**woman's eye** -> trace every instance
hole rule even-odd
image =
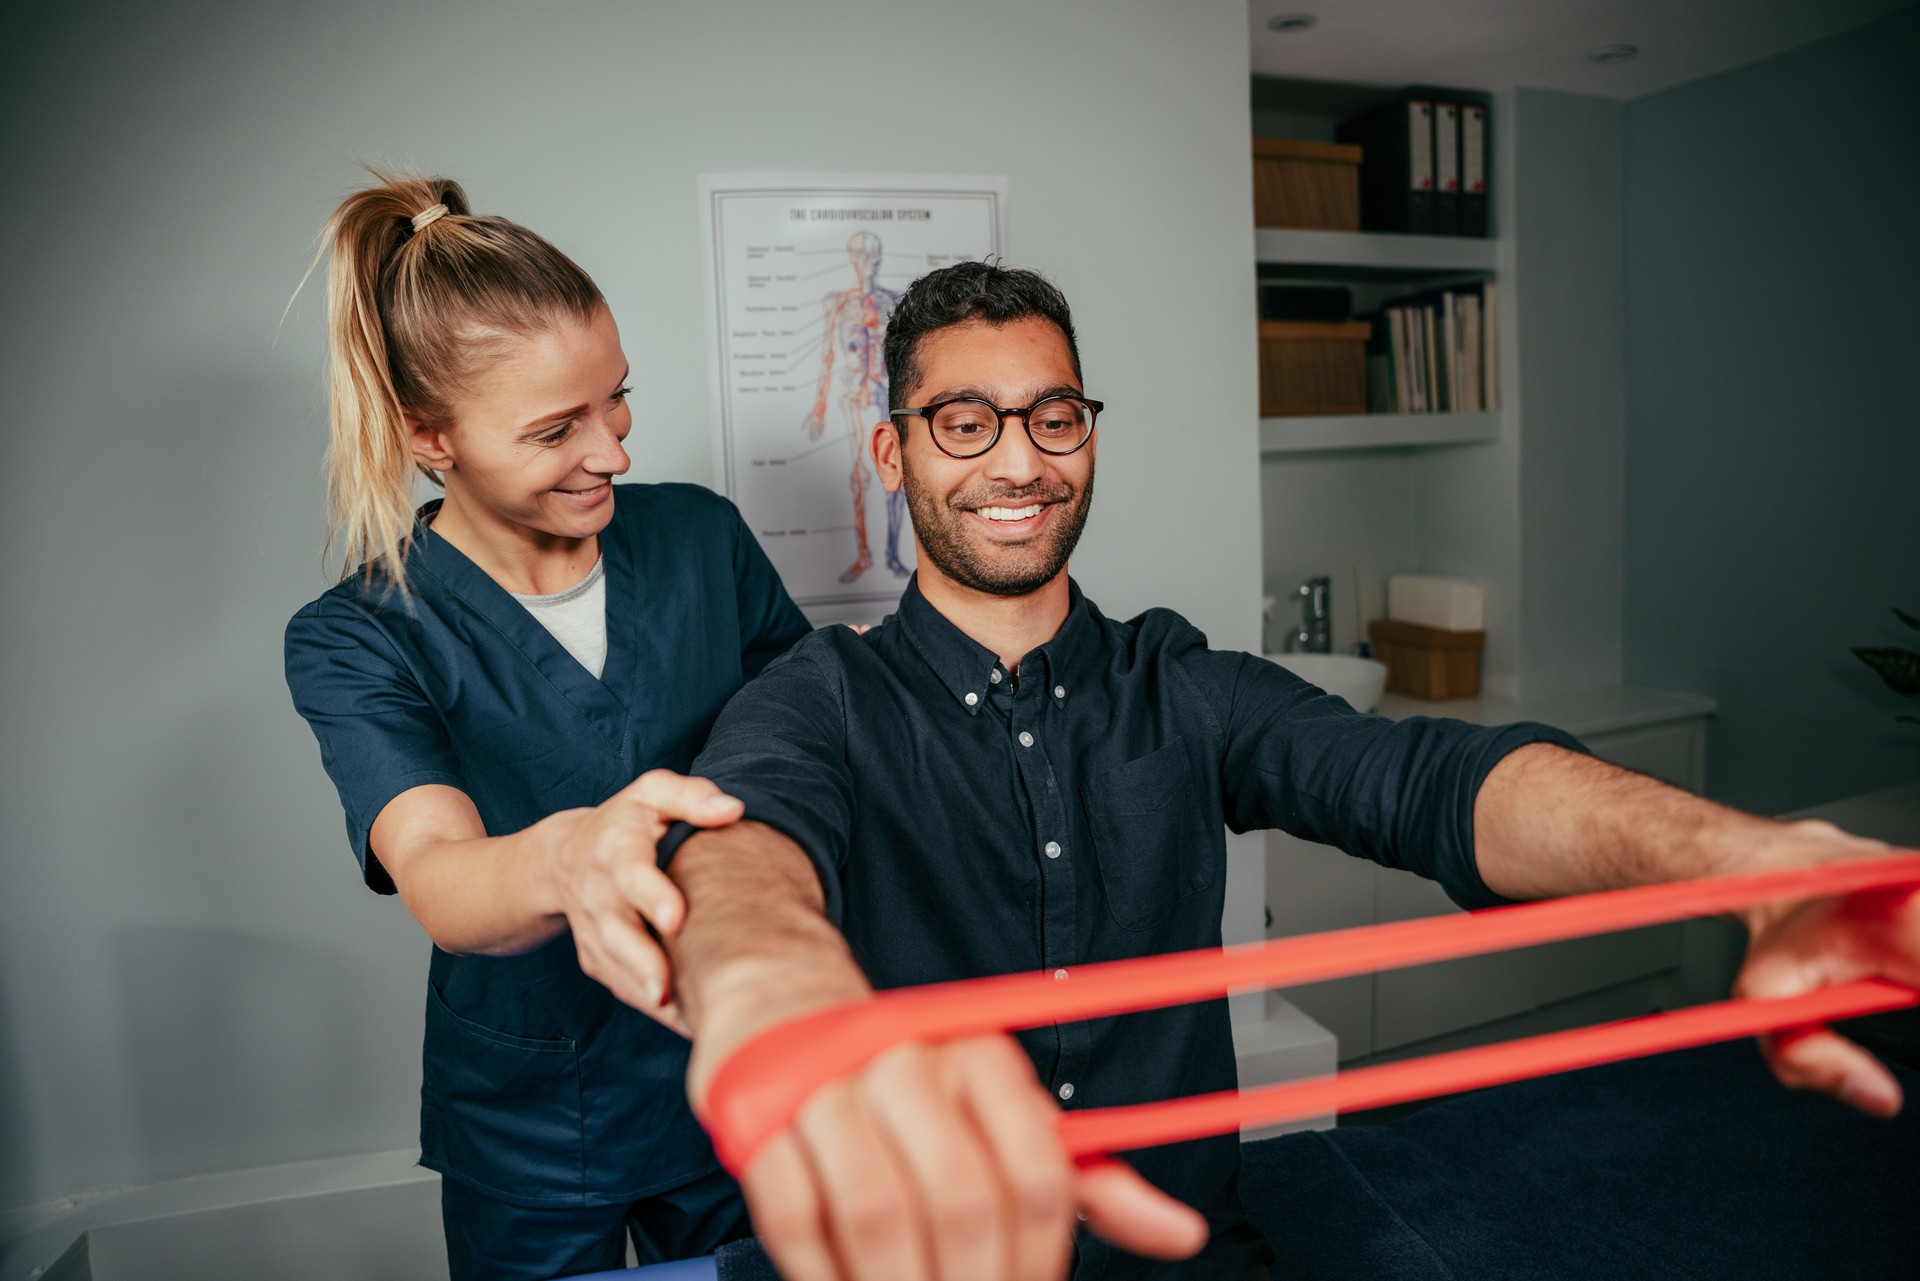
[[[537,438],[537,443],[548,445],[557,444],[564,440],[570,433],[574,424],[569,422],[548,433]]]
[[[615,392],[611,398],[615,402],[620,402],[625,400],[630,394],[632,390],[631,386],[622,386]]]

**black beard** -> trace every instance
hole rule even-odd
[[[1064,568],[1082,532],[1090,507],[1093,485],[1091,467],[1083,490],[1062,484],[1050,488],[1042,485],[990,494],[962,493],[943,501],[917,484],[902,450],[903,483],[920,553],[956,584],[987,594],[1004,597],[1026,596],[1051,582]],[[1021,564],[1001,564],[982,556],[963,534],[967,508],[989,505],[1019,506],[1036,500],[1058,504],[1050,533],[1028,553],[1036,558]]]

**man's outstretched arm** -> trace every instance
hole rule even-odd
[[[935,1281],[939,1278],[1058,1279],[1068,1269],[1076,1206],[1094,1230],[1128,1250],[1163,1257],[1184,1257],[1205,1243],[1202,1218],[1117,1164],[1077,1173],[1056,1138],[1057,1111],[1016,1041],[995,1035],[931,1046],[897,1045],[858,1073],[822,1088],[804,1106],[794,1126],[768,1143],[741,1179],[758,1235],[789,1281]],[[835,1002],[863,999],[871,992],[841,936],[823,914],[824,897],[813,864],[797,844],[764,823],[746,822],[688,837],[670,868],[687,902],[686,920],[669,945],[679,1006],[695,1037],[688,1092],[699,1114],[713,1074],[730,1053],[765,1027]]]
[[[1654,780],[1557,747],[1538,743],[1512,752],[1489,772],[1476,797],[1473,815],[1475,855],[1481,878],[1497,893],[1513,898],[1544,898],[1697,877],[1726,875],[1876,856],[1888,848],[1818,821],[1783,823],[1729,809]],[[1920,892],[1896,891],[1857,899],[1764,905],[1741,914],[1751,942],[1735,991],[1747,998],[1778,999],[1869,976],[1920,986]],[[1872,1115],[1890,1115],[1901,1107],[1901,1090],[1887,1069],[1866,1051],[1825,1028],[1766,1037],[1762,1047],[1782,1083],[1829,1093]]]

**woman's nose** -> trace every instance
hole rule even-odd
[[[624,474],[631,467],[631,460],[623,444],[624,433],[616,431],[608,420],[602,419],[591,430],[588,452],[580,462],[584,469],[597,474],[614,475]]]

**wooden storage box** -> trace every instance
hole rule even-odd
[[[1359,175],[1363,149],[1352,145],[1267,138],[1253,139],[1255,220],[1256,227],[1297,228],[1356,231],[1360,229]]]
[[[1386,619],[1377,619],[1368,624],[1373,656],[1388,668],[1387,690],[1423,699],[1442,700],[1471,697],[1479,692],[1480,653],[1484,642],[1484,631],[1449,631]]]
[[[1298,415],[1359,414],[1367,412],[1366,349],[1371,327],[1366,321],[1328,322],[1271,321],[1259,324],[1260,376],[1260,412],[1263,417]]]

